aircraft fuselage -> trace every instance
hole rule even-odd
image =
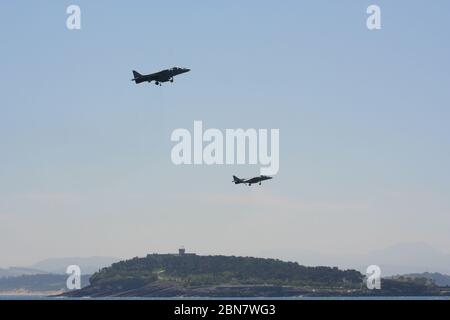
[[[261,175],[261,176],[248,179],[242,179],[238,178],[235,176],[233,176],[233,182],[236,184],[245,184],[249,186],[250,186],[257,183],[261,184],[262,181],[268,180],[272,179],[272,177]]]
[[[167,69],[163,70],[155,73],[144,75],[141,74],[136,71],[133,70],[134,79],[133,77],[132,82],[133,80],[137,84],[144,82],[149,82],[150,84],[153,80],[154,81],[156,85],[160,85],[161,83],[168,82],[168,81],[173,82],[173,78],[176,76],[190,71],[190,69],[185,68],[173,67],[175,68]]]

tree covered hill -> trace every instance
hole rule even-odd
[[[360,272],[353,270],[340,270],[334,267],[310,267],[302,266],[295,262],[284,262],[279,260],[249,257],[223,256],[200,256],[193,254],[151,254],[141,258],[136,258],[115,263],[109,267],[101,269],[90,278],[90,285],[80,290],[68,292],[64,296],[81,297],[87,296],[94,297],[177,297],[181,296],[202,297],[276,297],[319,296],[414,296],[449,295],[447,291],[443,292],[435,285],[416,279],[382,279],[382,290],[368,290],[364,283],[364,277]]]
[[[128,286],[144,285],[158,280],[175,281],[185,286],[213,285],[222,284],[262,284],[343,287],[360,287],[364,277],[357,271],[351,270],[342,271],[337,268],[325,267],[310,267],[302,266],[295,262],[284,262],[279,260],[248,257],[222,256],[200,256],[192,254],[181,255],[165,254],[152,254],[142,258],[136,258],[115,263],[108,268],[104,268],[90,278],[91,285],[121,284]]]

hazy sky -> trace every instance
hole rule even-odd
[[[334,255],[362,253],[403,242],[425,242],[444,251],[450,247],[450,79],[450,1],[156,1],[4,1],[0,2],[0,266],[25,265],[46,257],[106,255],[128,257],[155,252],[174,252],[182,244],[190,251],[208,254],[256,255],[266,250],[306,250]],[[252,188],[231,184],[232,174],[247,177],[259,174],[259,166],[174,166],[170,160],[171,132],[178,127],[192,130],[193,120],[202,120],[205,128],[280,128],[280,171],[273,181]],[[177,65],[193,69],[190,73],[177,77],[174,84],[138,86],[131,82],[131,69],[146,73]],[[370,32],[366,27],[366,7],[374,3],[382,7],[382,30]],[[72,3],[81,6],[82,30],[70,32],[66,27],[66,7]]]

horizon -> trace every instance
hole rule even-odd
[[[16,266],[0,266],[0,269],[6,270],[16,268],[35,269],[39,271],[46,271],[39,268],[39,264],[55,260],[71,261],[70,263],[78,263],[82,262],[87,263],[83,260],[105,259],[116,262],[121,261],[131,260],[137,257],[144,258],[148,255],[178,255],[181,248],[186,249],[186,254],[194,254],[198,256],[224,256],[247,257],[266,259],[273,259],[288,262],[295,262],[301,265],[312,267],[324,266],[325,267],[337,267],[342,270],[356,270],[365,274],[366,264],[363,262],[365,258],[364,253],[342,257],[342,256],[325,255],[315,252],[299,252],[293,251],[291,256],[286,253],[286,249],[282,249],[281,252],[274,252],[270,254],[262,252],[255,254],[244,255],[197,252],[194,250],[188,250],[182,246],[172,252],[150,251],[140,256],[119,257],[109,256],[84,256],[72,257],[68,256],[60,257],[48,257],[34,262],[28,265]],[[419,265],[415,264],[404,266],[389,261],[388,257],[383,262],[379,263],[383,270],[382,277],[388,277],[405,274],[424,273],[437,273],[450,276],[450,267],[445,263],[440,265],[430,264]],[[421,254],[428,254],[433,251],[447,258],[446,262],[450,262],[450,253],[446,251],[442,251],[430,246],[425,243],[400,243],[389,247],[378,250],[382,254],[394,249],[399,253],[405,249],[421,249]],[[417,261],[423,260],[419,255]],[[110,265],[101,264],[102,267]],[[306,258],[299,257],[303,254]],[[367,256],[371,255],[366,253]]]

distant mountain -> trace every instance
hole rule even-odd
[[[119,258],[109,257],[100,257],[76,257],[54,258],[47,259],[36,263],[29,267],[20,267],[0,268],[0,278],[23,276],[24,275],[53,274],[65,275],[68,265],[77,265],[80,267],[82,274],[92,274],[98,271],[102,268],[109,266],[113,263],[119,261]]]
[[[100,270],[100,269],[111,265],[111,264],[120,260],[119,258],[111,257],[93,256],[95,257],[75,257],[53,258],[48,259],[35,263],[30,267],[34,269],[38,269],[50,273],[61,274],[65,274],[66,270],[69,265],[77,265],[80,267],[82,274],[92,274]]]
[[[355,268],[364,274],[368,265],[379,265],[382,271],[382,276],[391,276],[401,274],[419,273],[428,272],[438,272],[444,274],[450,274],[450,254],[445,253],[425,243],[401,243],[379,250],[370,251],[365,254],[330,255],[322,254],[318,254],[314,252],[283,248],[263,251],[259,254],[265,257],[278,258],[291,261],[297,261],[302,264],[307,265],[326,265],[337,266],[341,268]]]
[[[11,268],[4,269],[0,268],[0,278],[10,277],[14,277],[24,275],[30,275],[43,274],[47,273],[47,272],[40,270],[31,268],[15,267],[9,267]]]
[[[370,252],[363,257],[364,265],[373,264],[379,265],[384,275],[402,274],[432,272],[437,272],[445,274],[450,274],[450,255],[442,252],[427,244],[423,243],[402,243],[380,250]]]

